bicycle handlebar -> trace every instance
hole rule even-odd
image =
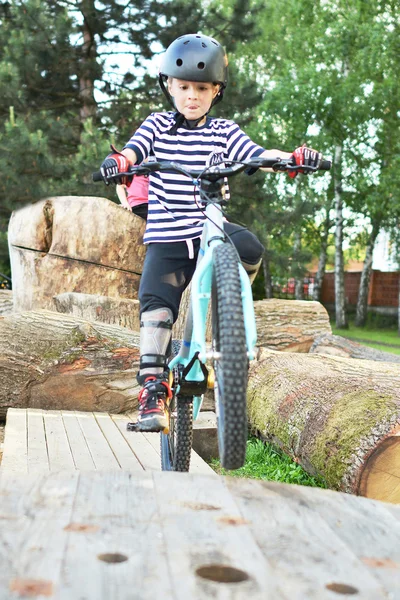
[[[234,162],[230,167],[219,168],[217,164],[200,171],[195,171],[187,169],[178,163],[168,161],[158,162],[150,162],[140,165],[132,166],[127,172],[121,173],[108,177],[108,181],[124,176],[143,175],[147,175],[152,172],[161,171],[170,171],[183,174],[194,180],[205,179],[209,181],[215,181],[222,178],[232,176],[248,168],[270,168],[276,171],[301,171],[308,174],[320,170],[326,171],[331,169],[331,161],[327,160],[322,160],[318,168],[311,167],[303,165],[293,165],[291,159],[256,157],[238,162]],[[103,181],[102,172],[98,171],[92,174],[93,182]]]

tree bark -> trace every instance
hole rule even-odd
[[[294,235],[293,258],[293,264],[297,267],[299,263],[298,257],[301,251],[301,231],[297,230]],[[296,276],[295,281],[295,300],[303,300],[304,296],[303,289],[304,282],[303,281],[303,277]]]
[[[342,186],[342,175],[341,171],[342,165],[342,153],[343,149],[341,143],[335,146],[334,171],[334,190],[336,217],[335,240],[335,301],[336,327],[340,329],[347,329],[348,327],[346,312],[346,305],[344,279],[343,239],[343,209]]]
[[[328,207],[326,217],[324,223],[324,228],[322,237],[321,242],[321,248],[318,265],[317,272],[314,279],[314,284],[312,297],[314,301],[320,301],[322,286],[325,273],[326,264],[327,260],[327,253],[329,233],[331,225],[330,214],[330,209]]]
[[[48,311],[14,313],[0,319],[0,418],[4,418],[8,407],[98,411],[105,411],[117,413],[136,409],[138,386],[135,379],[139,364],[139,335],[117,326],[94,323],[75,317]]]
[[[133,331],[139,332],[140,326],[140,320],[139,301],[134,299],[117,298],[106,296],[87,294],[68,292],[52,297],[58,313],[70,314],[94,322],[99,322],[118,325]]]
[[[248,393],[249,418],[252,429],[279,446],[305,468],[309,473],[323,477],[330,488],[346,492],[365,495],[383,500],[400,501],[400,483],[396,458],[400,449],[400,372],[397,365],[386,363],[334,357],[287,353],[263,353],[263,359],[250,367]]]
[[[364,261],[359,290],[357,303],[355,323],[358,326],[364,326],[367,320],[368,306],[368,298],[371,272],[372,268],[373,252],[376,240],[380,230],[380,221],[373,221],[372,226],[372,230],[366,248],[366,256]]]
[[[398,304],[398,334],[400,337],[400,280],[399,282],[399,287]]]
[[[13,300],[12,291],[10,290],[0,290],[0,315],[5,315],[11,313],[13,310]]]
[[[65,196],[46,199],[13,212],[8,229],[8,235],[13,284],[14,309],[22,311],[39,309],[54,310],[53,296],[66,292],[97,294],[118,298],[136,298],[146,249],[142,242],[144,221],[105,198]]]
[[[316,302],[274,299],[269,300],[255,301],[254,306],[257,330],[257,347],[263,347],[281,351],[308,352],[313,343],[315,338],[323,334],[332,334],[328,312],[321,304]]]
[[[97,106],[94,95],[94,65],[97,55],[96,41],[90,25],[90,23],[96,12],[94,0],[82,0],[80,7],[83,18],[82,30],[83,42],[81,49],[80,71],[79,80],[80,97],[81,101],[80,118],[82,125],[89,118],[95,118],[97,110]]]
[[[365,346],[357,342],[338,336],[327,334],[323,334],[316,337],[313,344],[310,349],[309,353],[314,353],[352,358],[371,360],[383,362],[387,362],[400,363],[400,355],[386,352]]]

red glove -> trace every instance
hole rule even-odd
[[[113,153],[108,155],[101,165],[100,170],[102,174],[104,181],[108,186],[110,182],[108,178],[113,175],[117,175],[119,173],[123,173],[128,171],[130,164],[127,158],[121,153]],[[130,185],[133,177],[125,176],[121,176],[123,177],[118,177],[111,180],[112,183],[126,185]]]
[[[299,147],[293,152],[292,157],[292,161],[294,165],[299,165],[312,167],[317,169],[320,164],[322,159],[322,154],[313,149],[309,148],[304,144],[303,146]],[[287,171],[290,178],[295,178],[298,172],[303,173],[305,172],[301,169],[297,171]]]

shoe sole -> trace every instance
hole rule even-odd
[[[168,426],[168,422],[167,418],[154,417],[150,417],[143,420],[137,421],[137,426],[140,431],[153,432],[160,432],[164,430]]]

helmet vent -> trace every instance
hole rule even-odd
[[[185,40],[187,41],[183,42],[183,45],[186,45],[190,43],[190,40]]]
[[[214,40],[212,40],[212,44],[213,43],[217,46],[219,46],[219,44]]]
[[[203,42],[202,43],[202,47],[205,48],[208,46]]]
[[[176,65],[179,67],[181,67],[183,64],[182,58],[181,60],[180,58],[176,60]]]
[[[198,69],[203,70],[205,67],[205,63],[203,62],[199,62],[197,65]]]

